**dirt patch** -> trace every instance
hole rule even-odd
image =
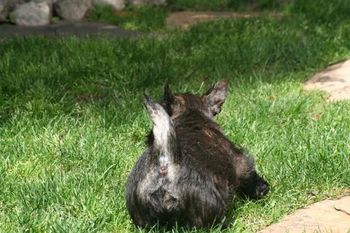
[[[307,90],[321,90],[327,92],[329,101],[342,100],[350,100],[350,60],[345,61],[331,65],[324,70],[318,73],[313,76],[305,83],[304,88]]]
[[[327,200],[316,203],[305,208],[297,211],[293,214],[286,217],[280,222],[272,225],[261,231],[258,233],[281,233],[285,232],[294,233],[316,233],[314,232],[321,233],[331,232],[336,233],[348,233],[350,230],[350,195],[337,200]]]
[[[121,37],[133,37],[142,35],[144,33],[138,32],[130,31],[122,29],[114,25],[99,23],[82,21],[72,22],[60,21],[60,22],[53,24],[42,26],[31,26],[33,27],[18,26],[7,24],[0,25],[0,39],[3,39],[16,37],[39,36],[57,37],[58,36],[69,36],[86,37],[97,36],[104,35],[102,36]]]
[[[172,28],[177,28],[186,29],[195,24],[198,23],[211,21],[219,19],[244,19],[262,16],[265,16],[280,19],[282,16],[282,14],[276,13],[263,14],[259,13],[247,13],[225,12],[219,12],[207,11],[199,12],[185,11],[180,12],[173,12],[167,17],[166,22],[167,27]]]

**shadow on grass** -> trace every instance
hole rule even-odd
[[[232,88],[238,88],[242,85],[255,86],[262,82],[283,82],[291,79],[303,81],[314,70],[339,59],[345,58],[350,47],[349,43],[350,37],[348,22],[337,25],[319,24],[301,17],[287,17],[278,21],[262,18],[234,20],[222,20],[198,25],[185,32],[168,33],[161,36],[153,36],[130,40],[124,39],[80,39],[76,38],[56,39],[32,38],[7,40],[0,43],[0,52],[2,56],[0,63],[1,76],[0,87],[1,102],[0,107],[0,122],[5,122],[12,117],[15,112],[31,112],[32,116],[39,117],[46,114],[54,116],[60,113],[84,112],[89,109],[97,114],[104,113],[112,119],[118,114],[122,114],[119,124],[124,121],[132,122],[132,117],[142,109],[142,94],[147,88],[152,96],[160,97],[164,81],[168,79],[174,89],[183,92],[189,91],[197,93],[202,92],[219,79],[228,79]]]

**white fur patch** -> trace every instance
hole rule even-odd
[[[153,131],[155,142],[157,146],[166,147],[168,143],[170,135],[170,130],[172,130],[172,123],[170,118],[163,108],[159,108],[161,109],[157,109],[156,113],[152,116],[153,126]]]
[[[159,104],[155,104],[154,108],[152,109],[151,114],[153,125],[153,132],[155,145],[160,151],[159,158],[159,162],[160,166],[167,166],[173,162],[171,147],[170,142],[171,144],[172,137],[175,137],[175,134],[173,125],[172,121],[169,116],[166,112]]]
[[[159,157],[159,165],[162,167],[168,167],[168,166],[171,161],[170,162],[170,157],[169,155],[165,155],[161,154]]]

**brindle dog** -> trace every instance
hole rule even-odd
[[[157,223],[161,226],[170,227],[176,224],[182,226],[202,228],[209,227],[222,221],[229,203],[233,195],[240,195],[255,199],[263,197],[268,191],[268,184],[262,177],[257,174],[253,160],[242,150],[229,141],[218,124],[214,122],[213,117],[219,113],[227,95],[227,81],[221,80],[202,96],[198,96],[191,94],[173,94],[166,84],[164,90],[164,100],[160,103],[153,102],[148,96],[144,97],[144,102],[153,123],[153,130],[150,134],[148,141],[148,147],[139,159],[128,178],[126,190],[127,209],[134,223],[141,227],[151,227]]]

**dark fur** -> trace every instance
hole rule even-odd
[[[227,94],[227,81],[220,81],[203,96],[197,96],[190,94],[173,95],[167,85],[165,87],[164,100],[161,107],[146,97],[145,104],[153,121],[157,119],[153,115],[169,117],[170,121],[170,128],[175,133],[169,133],[167,139],[170,145],[170,162],[163,166],[159,158],[164,152],[161,145],[157,145],[152,132],[148,139],[148,148],[139,159],[128,178],[126,195],[129,214],[136,225],[142,227],[150,227],[158,223],[162,226],[170,227],[177,223],[181,226],[198,227],[207,227],[222,221],[225,215],[227,207],[234,194],[249,197],[255,199],[262,197],[268,192],[268,183],[256,173],[253,160],[248,157],[245,152],[230,142],[218,125],[211,119],[220,111]],[[161,109],[166,110],[167,114],[163,114]],[[157,122],[153,122],[155,128]]]

